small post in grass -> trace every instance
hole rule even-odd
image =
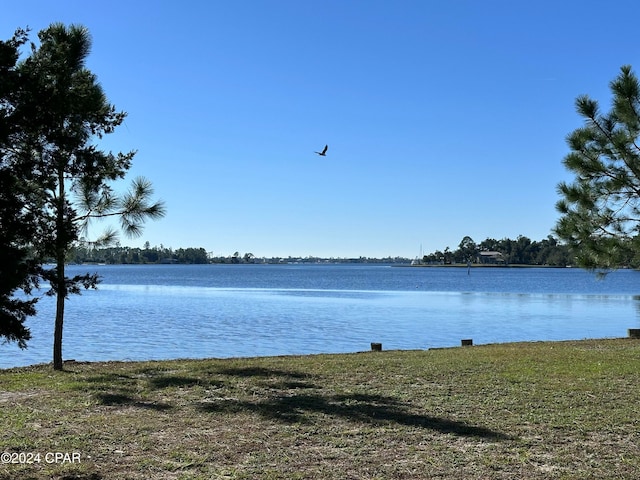
[[[628,331],[628,335],[630,338],[639,339],[640,337],[640,329],[634,328],[629,328]]]
[[[472,346],[473,344],[473,340],[471,339],[462,339],[461,342],[461,346]]]
[[[374,351],[382,351],[382,343],[376,343],[372,342],[371,345],[371,350]]]

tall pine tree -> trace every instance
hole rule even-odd
[[[63,369],[62,345],[65,301],[69,295],[97,285],[99,278],[94,274],[77,275],[71,278],[66,276],[65,265],[69,252],[83,236],[90,220],[117,216],[126,234],[139,236],[144,220],[163,217],[164,204],[150,200],[153,192],[150,182],[142,178],[134,180],[132,188],[123,196],[116,195],[111,186],[112,182],[123,178],[130,167],[135,152],[119,153],[103,152],[95,143],[122,123],[126,115],[109,103],[95,75],[85,67],[85,61],[90,52],[91,42],[88,30],[82,26],[54,24],[38,34],[40,47],[33,46],[30,55],[16,66],[20,81],[19,95],[15,98],[13,115],[24,128],[13,145],[15,166],[32,169],[32,185],[37,186],[37,193],[30,196],[26,208],[35,215],[38,228],[33,244],[39,259],[54,258],[55,267],[42,272],[42,277],[50,283],[50,294],[57,297],[53,351],[53,369]],[[104,241],[115,240],[116,232],[110,229],[103,237]]]
[[[609,270],[634,261],[640,243],[638,235],[640,228],[640,143],[638,139],[640,132],[640,83],[630,66],[623,66],[618,76],[610,84],[613,99],[610,111],[602,114],[597,101],[586,95],[579,96],[576,100],[576,110],[584,120],[584,126],[577,129],[566,138],[571,151],[564,159],[564,166],[576,176],[572,183],[561,182],[557,188],[562,198],[557,204],[557,210],[562,214],[555,228],[558,235],[572,247],[579,265],[590,270]]]
[[[38,283],[40,268],[37,260],[33,257],[30,245],[37,231],[35,218],[29,210],[24,208],[27,198],[33,198],[29,179],[32,174],[31,168],[20,168],[16,161],[13,145],[20,135],[22,131],[15,117],[14,100],[20,88],[19,76],[16,70],[20,47],[27,41],[27,31],[19,29],[9,41],[0,41],[0,337],[5,342],[16,342],[20,348],[26,348],[27,342],[31,337],[30,331],[25,325],[28,316],[34,315],[36,299],[27,296]]]

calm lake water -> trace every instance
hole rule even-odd
[[[419,349],[459,345],[461,339],[472,338],[475,344],[517,341],[556,340],[627,336],[627,328],[640,328],[640,272],[625,270],[610,273],[603,281],[580,269],[504,268],[420,268],[409,268],[372,265],[169,265],[70,266],[68,274],[96,272],[103,277],[99,289],[71,297],[66,309],[63,348],[64,358],[81,361],[229,357],[351,352],[370,349],[370,342],[381,342],[384,349]],[[33,338],[23,352],[14,345],[0,345],[0,368],[51,362],[55,301],[45,296],[39,303],[39,315],[28,320]]]

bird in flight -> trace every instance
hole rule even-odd
[[[328,145],[325,145],[324,150],[323,148],[322,152],[318,152],[316,151],[315,153],[321,156],[326,156],[326,153],[328,149]]]

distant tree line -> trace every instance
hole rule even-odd
[[[146,241],[142,248],[122,246],[104,247],[97,248],[93,246],[76,246],[68,257],[68,262],[76,264],[265,264],[324,263],[373,263],[396,264],[408,263],[410,259],[403,257],[394,257],[374,258],[361,256],[353,258],[327,258],[311,256],[305,257],[257,257],[252,253],[248,252],[243,254],[237,251],[229,255],[214,255],[202,248],[183,248],[175,249],[162,245],[153,247]]]
[[[105,247],[99,248],[84,246],[76,246],[69,255],[68,262],[77,264],[90,263],[119,264],[265,264],[352,263],[356,264],[367,263],[400,264],[410,263],[410,259],[402,256],[377,258],[360,256],[351,258],[297,257],[258,257],[249,252],[243,254],[237,251],[228,255],[214,255],[201,247],[180,248],[176,249],[162,245],[152,247],[147,241],[142,248],[122,246]],[[539,241],[533,241],[527,237],[521,235],[514,239],[505,238],[498,240],[490,237],[477,244],[470,236],[465,236],[453,251],[450,247],[424,255],[420,263],[430,265],[471,264],[520,265],[554,266],[558,267],[579,266],[576,249],[561,242],[551,235]],[[617,252],[615,263],[617,267],[640,268],[640,235],[623,242]]]
[[[469,235],[463,238],[456,249],[452,250],[448,247],[443,251],[437,251],[423,256],[422,262],[426,264],[449,264],[486,263],[510,265],[516,264],[523,265],[558,266],[568,266],[573,265],[572,254],[568,246],[559,243],[552,235],[540,241],[534,241],[520,234],[515,240],[507,238],[499,240],[488,238],[477,244]]]
[[[69,262],[78,264],[87,263],[126,264],[204,264],[210,263],[208,254],[204,248],[180,248],[176,250],[162,246],[151,247],[147,241],[143,248],[136,248],[120,246],[97,248],[79,246],[74,249],[69,258]]]

